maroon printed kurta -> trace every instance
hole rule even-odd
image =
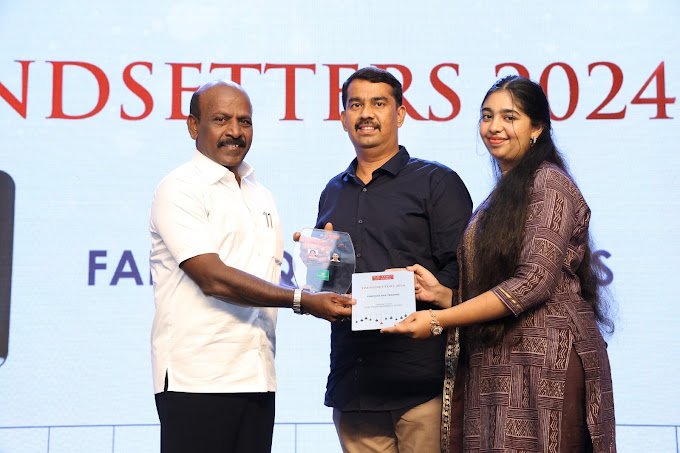
[[[581,359],[585,373],[586,405],[587,424],[595,452],[615,452],[615,426],[612,384],[606,345],[598,328],[591,305],[580,296],[580,283],[575,274],[585,252],[590,211],[579,190],[570,178],[556,166],[544,162],[536,172],[532,188],[519,263],[512,277],[491,289],[519,320],[498,345],[485,346],[466,337],[459,346],[459,330],[450,328],[446,355],[447,375],[445,380],[442,437],[442,451],[448,452],[451,432],[462,428],[464,452],[559,452],[563,401],[568,361],[572,347]],[[473,234],[476,218],[472,219],[460,246],[458,255],[462,266],[459,302],[466,300],[466,288],[475,275],[471,264],[474,251]],[[467,360],[460,362],[461,369],[456,380],[459,348]],[[457,410],[462,402],[465,411]],[[459,401],[453,400],[454,389]]]

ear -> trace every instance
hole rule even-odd
[[[406,114],[406,110],[404,106],[400,105],[397,109],[397,126],[399,129],[402,125],[405,119]]]
[[[533,127],[532,130],[531,137],[533,137],[536,141],[538,138],[541,134],[543,130],[543,125],[539,125],[541,126]]]
[[[345,132],[349,131],[345,121],[346,119],[346,113],[344,110],[340,113],[342,126]]]
[[[198,136],[198,120],[193,115],[189,115],[187,118],[187,125],[188,131],[192,139],[196,140]]]

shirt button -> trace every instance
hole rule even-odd
[[[363,358],[359,357],[358,359],[357,357],[357,362],[359,363],[363,362]]]
[[[358,221],[359,224],[362,224],[363,222],[362,218],[361,220],[360,218]]]
[[[367,188],[363,188],[362,191],[365,192],[367,191]]]
[[[358,258],[359,258],[363,255],[361,253],[357,253],[356,256]]]

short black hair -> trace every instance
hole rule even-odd
[[[190,101],[190,115],[194,117],[199,120],[200,120],[200,94],[201,90],[199,87],[193,94]]]
[[[402,85],[396,77],[387,71],[373,66],[368,66],[355,71],[343,84],[342,89],[342,101],[343,109],[346,109],[347,97],[348,88],[352,81],[357,80],[365,80],[374,83],[386,83],[392,87],[392,93],[397,105],[401,107],[403,98]]]

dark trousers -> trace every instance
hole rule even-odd
[[[271,449],[275,409],[275,393],[252,393],[210,394],[175,392],[166,391],[155,395],[156,404],[161,426],[161,453],[270,453]]]
[[[572,346],[568,363],[564,396],[561,432],[560,453],[568,453],[572,452],[585,453],[589,453],[593,451],[593,447],[587,425],[585,373],[582,362],[580,358]]]

